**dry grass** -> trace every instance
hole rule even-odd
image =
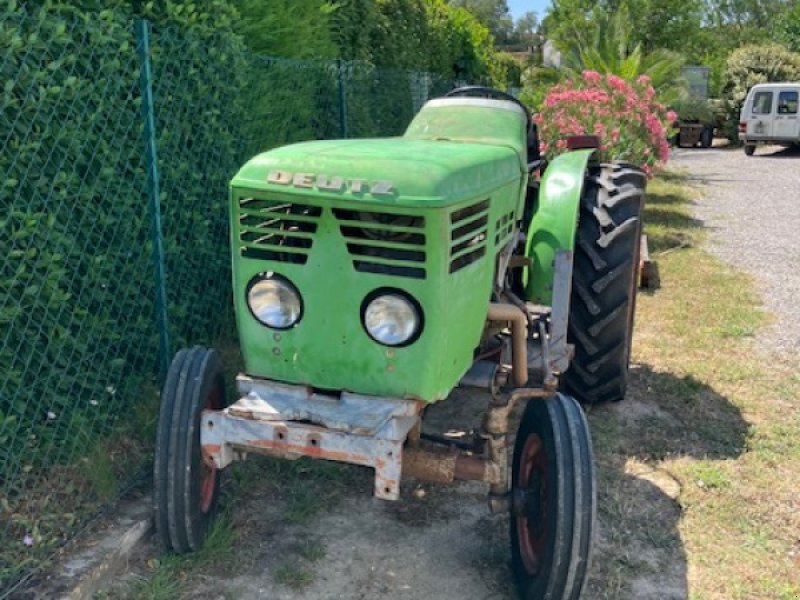
[[[625,402],[590,411],[600,470],[600,513],[604,534],[595,563],[591,598],[689,598],[693,600],[800,599],[800,421],[798,363],[794,358],[770,356],[754,334],[769,318],[761,311],[752,280],[719,262],[702,249],[703,234],[699,223],[690,218],[690,193],[676,174],[653,182],[648,193],[647,230],[660,267],[663,288],[653,295],[639,297],[631,391]]]

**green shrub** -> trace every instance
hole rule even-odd
[[[714,113],[707,99],[690,97],[683,100],[673,103],[672,108],[677,114],[681,121],[705,123],[712,123],[714,120]]]
[[[70,519],[37,513],[30,499],[58,462],[79,465],[97,441],[109,437],[112,449],[125,442],[120,433],[142,399],[142,382],[155,380],[158,351],[148,198],[145,188],[139,68],[132,14],[125,8],[87,13],[72,6],[49,3],[24,6],[4,0],[0,6],[0,255],[0,495],[6,501],[0,509],[2,546],[29,564],[63,539],[81,505],[95,501],[88,490],[58,509],[70,514]],[[153,54],[164,233],[168,278],[168,308],[175,344],[209,341],[228,317],[229,291],[226,190],[228,180],[250,149],[241,142],[245,114],[243,46],[238,36],[208,28],[198,14],[186,11],[155,24]],[[30,548],[20,543],[25,534],[35,530],[36,543]],[[0,557],[0,574],[14,570]],[[141,465],[133,465],[124,475],[132,478]]]

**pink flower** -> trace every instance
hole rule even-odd
[[[668,111],[666,117],[667,122],[672,123],[676,122],[678,118],[677,112],[673,111]]]
[[[589,83],[599,83],[602,79],[601,75],[597,72],[592,70],[584,70],[582,73],[584,80]]]
[[[592,134],[600,137],[602,146],[598,150],[600,160],[606,160],[623,157],[627,160],[647,169],[648,174],[652,174],[668,157],[665,124],[670,124],[672,115],[656,100],[656,93],[650,84],[649,78],[640,78],[632,84],[615,75],[601,75],[596,72],[586,70],[577,81],[568,81],[551,89],[534,121],[539,127],[542,153],[550,159],[567,150],[566,138],[572,135]]]
[[[643,85],[648,84],[653,80],[648,75],[644,74],[641,74],[637,80],[637,84],[638,83]]]

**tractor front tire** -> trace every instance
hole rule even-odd
[[[569,319],[568,341],[575,345],[575,355],[569,368],[562,377],[562,388],[581,402],[589,404],[623,399],[626,391],[633,331],[642,226],[642,215],[646,177],[640,169],[623,164],[605,164],[590,167],[581,201],[574,261]]]
[[[512,512],[510,520],[512,567],[518,589],[523,600],[543,600],[547,599],[578,600],[587,580],[596,520],[596,490],[591,437],[582,409],[573,398],[560,393],[545,400],[530,400],[522,416],[515,444],[512,473]]]
[[[154,516],[158,536],[166,549],[178,553],[196,551],[202,546],[209,526],[216,512],[219,494],[219,473],[213,463],[203,459],[200,443],[200,430],[203,409],[221,409],[225,407],[225,386],[220,358],[214,350],[198,347],[179,351],[171,363],[162,393],[156,443],[154,466]]]

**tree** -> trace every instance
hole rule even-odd
[[[501,44],[505,44],[509,43],[513,34],[514,26],[512,17],[510,16],[508,6],[506,0],[449,0],[449,4],[455,7],[463,8],[470,12],[481,23],[488,28],[497,43]]]
[[[642,75],[646,75],[650,78],[662,101],[668,104],[676,101],[685,95],[686,83],[682,78],[680,72],[684,59],[678,54],[669,50],[657,49],[647,52],[643,48],[643,44],[633,39],[633,25],[628,16],[628,3],[623,0],[619,5],[617,11],[611,15],[600,13],[593,15],[593,35],[589,40],[577,38],[565,47],[564,66],[578,76],[584,69],[606,74],[614,74],[629,82],[634,81]]]
[[[796,52],[800,52],[800,2],[793,7],[785,12],[780,19],[778,29],[781,39],[786,45],[790,49]]]
[[[624,10],[630,26],[630,39],[633,44],[641,44],[644,53],[657,49],[668,49],[691,55],[702,51],[704,47],[699,37],[704,5],[702,0],[554,0],[553,6],[542,24],[548,36],[564,51],[576,39],[586,44],[597,35],[603,20]]]
[[[514,25],[512,39],[512,43],[521,45],[532,46],[539,45],[541,36],[539,32],[540,24],[536,13],[529,11],[519,18]]]

